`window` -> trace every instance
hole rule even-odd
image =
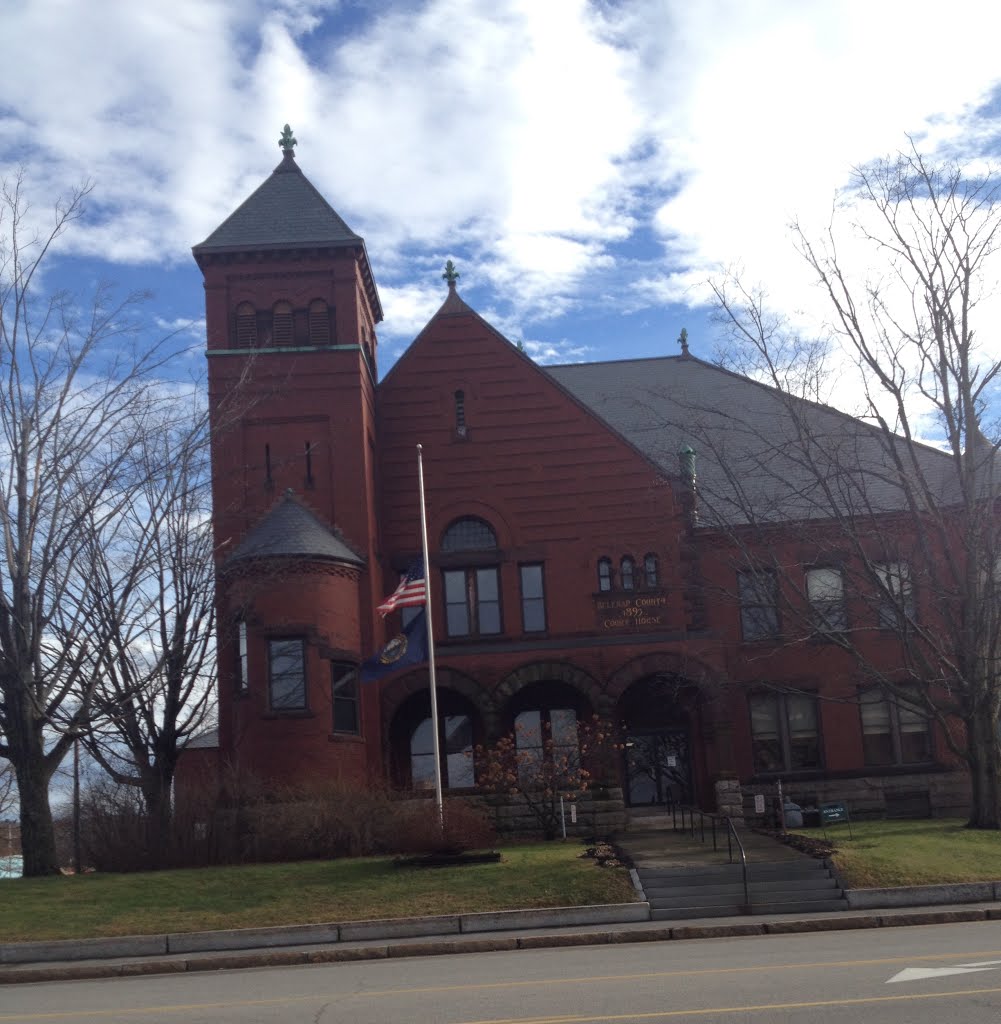
[[[564,708],[526,710],[519,713],[515,720],[515,739],[518,756],[518,771],[523,781],[539,774],[546,761],[551,762],[559,772],[563,766],[573,766],[578,756],[577,714],[575,710]]]
[[[620,585],[622,590],[633,590],[635,585],[635,568],[633,559],[629,556],[624,556],[620,562]]]
[[[493,550],[497,548],[496,536],[489,524],[479,518],[467,517],[454,521],[446,531],[441,541],[441,552],[448,553],[472,551]]]
[[[331,664],[332,676],[332,695],[333,731],[356,734],[360,733],[360,714],[357,666],[351,662],[335,662]]]
[[[738,590],[740,603],[741,625],[744,640],[749,641],[773,637],[778,634],[778,594],[775,574],[769,570],[757,570],[738,573]]]
[[[468,715],[439,716],[439,745],[442,758],[442,787],[451,789],[475,786],[472,722]],[[431,718],[426,718],[417,727],[411,736],[410,747],[411,779],[414,789],[434,789],[434,737]]]
[[[236,624],[236,645],[238,661],[237,684],[237,694],[246,694],[249,690],[248,657],[248,640],[247,623],[243,620],[239,620]]]
[[[446,569],[443,573],[447,634],[452,637],[498,635],[501,631],[499,569],[495,566],[479,568]],[[490,552],[497,550],[496,535],[488,523],[476,517],[464,517],[453,522],[442,537],[441,549],[444,554],[485,551]]]
[[[838,632],[847,629],[847,618],[844,597],[844,584],[841,570],[836,568],[813,568],[806,571],[806,585],[807,595],[816,629],[822,632]]]
[[[287,302],[279,302],[274,305],[272,313],[272,339],[271,344],[275,346],[291,346],[294,340],[293,319],[293,312],[291,304]]]
[[[773,772],[820,768],[820,750],[816,698],[806,694],[756,694],[749,698],[752,734],[752,750],[755,772]]]
[[[301,638],[269,639],[269,688],[270,706],[273,711],[283,711],[306,710],[305,640]]]
[[[864,762],[868,765],[912,764],[932,761],[930,722],[917,706],[876,687],[863,692],[860,697]]]
[[[454,394],[455,410],[455,426],[456,434],[460,437],[465,437],[467,432],[465,412],[465,398],[463,390],[456,390]]]
[[[607,592],[611,590],[612,586],[612,564],[610,558],[604,557],[598,560],[598,588],[600,592]]]
[[[238,304],[236,312],[236,347],[243,348],[249,348],[256,347],[258,341],[257,318],[256,310],[252,304],[246,302]]]
[[[308,330],[309,344],[313,346],[322,346],[329,345],[331,340],[330,321],[329,311],[326,302],[318,299],[311,302],[308,309]]]
[[[879,624],[881,628],[899,628],[905,626],[907,620],[914,618],[914,606],[909,567],[908,563],[901,561],[877,563],[874,567],[879,589],[878,601],[879,611]]]
[[[520,570],[522,613],[522,626],[524,632],[540,632],[546,630],[546,618],[543,579],[543,565],[521,565]]]
[[[447,570],[443,573],[446,610],[446,620],[447,632],[450,637],[461,636],[494,635],[501,633],[499,574],[497,567],[490,568]]]
[[[644,558],[644,579],[646,588],[653,589],[659,587],[659,563],[657,555],[649,552]]]

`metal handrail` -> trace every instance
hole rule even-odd
[[[736,841],[741,857],[743,889],[744,889],[744,913],[751,913],[751,904],[749,892],[748,871],[746,854],[742,843],[730,817],[724,817],[728,827],[728,847],[730,840],[730,835]],[[732,862],[732,851],[731,853],[731,864]]]
[[[696,827],[695,816],[699,818],[698,827],[700,841],[706,842],[706,820],[709,819],[711,837],[714,852],[718,851],[717,822],[722,822],[725,817],[708,812],[704,812],[700,809],[689,805],[671,804],[673,831],[678,831],[678,816],[680,811],[682,832],[689,832],[692,837],[696,838]],[[730,838],[728,833],[728,853],[731,864],[733,862],[732,849],[730,845]],[[688,816],[688,825],[685,821],[686,812]]]

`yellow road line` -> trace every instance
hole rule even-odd
[[[891,957],[860,960],[825,961],[779,964],[761,964],[756,966],[691,969],[623,974],[549,978],[421,987],[413,987],[353,993],[359,997],[375,997],[410,994],[429,994],[445,992],[511,988],[604,982],[623,982],[650,979],[704,975],[751,973],[818,968],[849,967],[909,963],[921,961],[959,959],[967,960],[977,957],[1001,957],[1001,950],[989,950],[969,953],[949,953]],[[592,949],[606,949],[603,945]]]
[[[719,1007],[712,1008],[630,1013],[626,1014],[587,1016],[542,1016],[469,1021],[464,1024],[611,1024],[616,1021],[634,1021],[703,1016],[712,1014],[761,1012],[809,1008],[863,1005],[930,999],[943,999],[1001,993],[1001,988],[983,989],[876,997]]]
[[[410,987],[354,992],[315,993],[311,995],[255,1000],[243,1000],[161,1005],[115,1009],[85,1010],[10,1015],[0,1013],[0,1021],[40,1021],[131,1014],[145,1014],[228,1008],[278,1005],[319,1000],[333,996],[340,998],[374,998],[454,992],[594,983],[609,983],[701,975],[735,974],[820,968],[853,967],[904,964],[919,961],[970,960],[1001,956],[1001,950],[982,950],[957,953],[926,954],[859,960],[821,961],[736,967],[727,967],[571,977],[563,977],[419,987]],[[538,1020],[557,1022],[561,1018],[547,1017]],[[587,1020],[591,1018],[567,1017],[568,1021]],[[335,964],[295,965],[298,966],[340,966]]]

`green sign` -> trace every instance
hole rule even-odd
[[[821,817],[824,824],[829,824],[848,821],[848,812],[846,806],[841,803],[827,803],[820,806]]]

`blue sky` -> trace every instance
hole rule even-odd
[[[383,374],[443,299],[441,268],[448,257],[458,262],[462,297],[541,362],[674,354],[683,325],[697,354],[712,357],[716,337],[705,306],[707,279],[733,265],[766,287],[776,309],[795,317],[824,314],[787,229],[793,216],[820,230],[852,167],[918,140],[925,151],[971,161],[998,154],[1001,10],[979,2],[932,3],[714,0],[410,0],[284,0],[146,0],[17,0],[0,17],[0,171],[25,163],[41,224],[54,195],[87,178],[96,184],[86,217],[64,240],[45,284],[67,284],[85,294],[98,278],[152,291],[151,330],[189,324],[180,337],[198,345],[204,297],[189,247],[203,239],[278,164],[278,132],[289,121],[298,139],[299,165],[367,245],[387,314],[379,331]],[[179,370],[199,372],[197,352]]]

